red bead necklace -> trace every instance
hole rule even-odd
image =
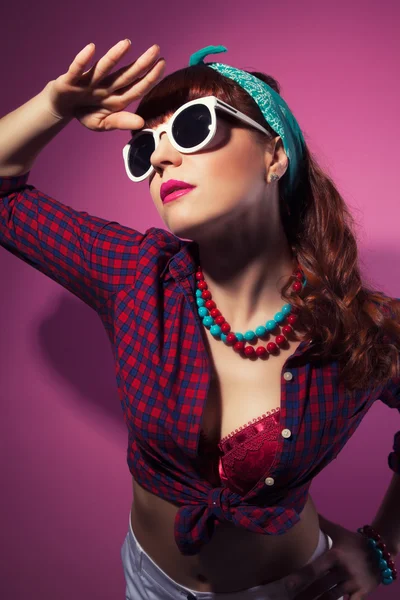
[[[285,345],[287,338],[294,330],[293,326],[297,320],[298,309],[289,304],[285,304],[280,312],[278,312],[272,320],[266,322],[266,326],[258,326],[255,331],[249,331],[244,334],[231,332],[231,326],[225,319],[213,300],[200,266],[199,265],[195,275],[197,282],[197,295],[198,313],[204,324],[217,339],[221,339],[227,345],[232,347],[234,351],[248,357],[260,358],[268,354],[275,354],[280,347]],[[253,341],[254,337],[261,337],[269,333],[285,319],[287,323],[282,326],[282,333],[276,336],[274,342],[270,342],[265,346],[261,345],[255,348],[251,345],[246,345],[246,341]],[[300,293],[308,281],[298,265],[293,275],[296,279],[291,288],[294,292]]]

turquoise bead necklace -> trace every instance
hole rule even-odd
[[[274,317],[263,325],[258,326],[255,330],[248,330],[244,334],[237,332],[231,332],[231,327],[219,311],[206,283],[200,265],[195,275],[197,284],[196,299],[199,315],[205,327],[209,329],[214,338],[222,341],[227,345],[232,347],[234,351],[240,353],[246,357],[260,358],[267,355],[276,353],[278,349],[286,344],[288,336],[293,333],[293,326],[297,320],[297,309],[289,304],[285,304],[280,311],[276,313]],[[286,324],[282,326],[282,333],[276,336],[274,342],[270,342],[265,346],[259,346],[255,349],[251,344],[246,346],[246,342],[253,342],[258,338],[274,331],[286,318]],[[298,293],[302,291],[307,283],[306,278],[298,265],[293,275],[296,279],[292,286],[292,290]]]

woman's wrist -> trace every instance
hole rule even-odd
[[[371,525],[381,536],[389,552],[392,556],[394,560],[399,553],[399,549],[398,544],[392,537],[391,532],[386,531],[384,527],[380,526],[379,522],[373,521]]]
[[[356,531],[368,539],[368,546],[372,552],[379,568],[380,572],[381,583],[385,585],[389,585],[399,578],[394,560],[394,556],[390,553],[389,549],[380,533],[373,527],[367,524],[357,529]]]

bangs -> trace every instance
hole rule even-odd
[[[143,97],[135,112],[145,120],[144,128],[154,128],[163,122],[165,118],[174,112],[185,103],[199,98],[212,95],[227,103],[246,114],[253,113],[252,118],[268,129],[270,129],[256,103],[249,94],[234,82],[206,65],[194,65],[174,72],[164,78]],[[224,118],[240,126],[237,120],[227,114]]]

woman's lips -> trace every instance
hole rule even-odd
[[[177,198],[190,192],[190,191],[195,188],[193,187],[188,188],[180,189],[173,192],[167,195],[164,199],[163,204],[170,202]]]

